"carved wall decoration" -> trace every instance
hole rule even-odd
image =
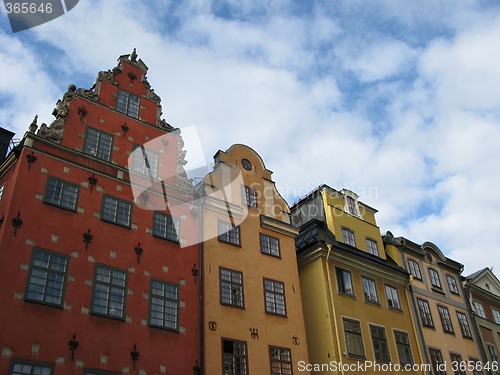
[[[57,100],[56,107],[52,113],[56,118],[48,127],[44,122],[41,126],[37,134],[41,137],[56,143],[60,143],[62,139],[64,128],[65,121],[67,116],[69,112],[69,103],[73,97],[76,90],[76,86],[72,84],[68,86],[68,90],[63,96],[62,100]]]

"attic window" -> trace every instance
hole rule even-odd
[[[360,217],[360,214],[357,199],[358,199],[358,195],[351,191],[346,189],[344,189],[340,192],[343,193],[345,197],[345,202],[344,211],[350,214],[355,216]]]
[[[120,89],[118,89],[117,102],[116,111],[120,112],[135,118],[139,118],[140,99],[139,97],[128,92]]]
[[[250,161],[246,158],[241,160],[241,163],[244,169],[250,171],[252,169],[252,165]]]

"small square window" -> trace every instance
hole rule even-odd
[[[343,242],[354,247],[356,247],[356,243],[355,236],[354,232],[346,228],[342,228]]]
[[[44,202],[53,205],[63,208],[71,210],[76,211],[77,207],[78,196],[79,190],[79,186],[65,181],[54,178],[49,176],[47,182],[46,190],[44,196]]]
[[[116,111],[123,113],[137,119],[139,117],[140,101],[139,97],[128,92],[120,89],[118,89],[117,102]]]
[[[374,255],[378,257],[380,256],[377,242],[371,239],[367,238],[366,241],[367,249],[368,253]]]
[[[279,239],[274,237],[269,236],[261,233],[260,236],[261,253],[271,255],[276,257],[280,257],[280,246]]]
[[[266,313],[284,316],[286,316],[286,311],[285,294],[284,283],[277,281],[264,278],[265,303]]]
[[[350,296],[354,296],[354,291],[352,279],[351,272],[343,269],[337,268],[336,267],[336,272],[338,288],[339,293],[345,294]]]
[[[178,325],[179,317],[179,289],[178,285],[157,280],[151,280],[150,299],[149,304],[150,310],[149,323],[151,326],[173,330],[177,331],[179,329]]]
[[[153,219],[153,235],[162,238],[175,242],[179,243],[179,238],[178,234],[179,232],[179,220],[169,215],[158,212],[154,212]]]
[[[366,302],[377,303],[379,302],[377,293],[376,284],[374,280],[364,277],[361,278],[363,288],[364,296]]]
[[[21,360],[17,359],[16,360],[12,360],[10,366],[9,375],[54,375],[54,365],[52,364]]]
[[[401,310],[401,306],[399,298],[397,289],[391,286],[385,284],[385,288],[387,300],[389,308],[399,310]]]
[[[106,161],[110,161],[111,157],[113,142],[113,136],[95,129],[88,127],[86,133],[83,152],[90,155],[95,157]]]
[[[101,213],[101,219],[112,223],[127,227],[131,227],[131,217],[132,207],[131,203],[109,196],[105,195],[103,198],[103,203]]]
[[[158,172],[158,162],[159,158],[158,154],[148,149],[143,146],[136,145],[133,153],[131,170],[138,173],[149,177],[156,180]]]
[[[218,237],[219,241],[229,243],[235,245],[240,246],[240,226],[233,226],[232,224],[222,221],[218,221]]]
[[[271,375],[293,375],[292,368],[293,368],[291,356],[291,350],[288,348],[284,348],[269,346],[269,353],[271,369]]]
[[[32,255],[27,286],[25,294],[25,300],[36,302],[62,307],[68,268],[68,264],[69,260],[67,256],[39,249],[34,249]]]
[[[242,272],[227,269],[223,268],[220,268],[220,302],[221,304],[240,308],[244,307],[243,280],[243,276]]]
[[[125,306],[127,287],[127,273],[124,271],[101,265],[96,265],[94,277],[91,309],[91,313],[121,319],[125,319]]]
[[[242,204],[243,204],[251,208],[257,208],[258,206],[257,195],[257,191],[254,189],[250,187],[246,186],[242,186]]]

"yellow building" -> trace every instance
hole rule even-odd
[[[423,373],[420,367],[422,361],[407,292],[410,281],[409,274],[386,256],[380,232],[375,220],[376,210],[360,202],[356,194],[348,190],[337,191],[323,184],[291,207],[293,224],[301,228],[296,244],[310,362],[308,368],[316,374],[332,374],[359,373],[376,374],[405,372],[410,374]],[[417,370],[413,372],[413,364]]]
[[[436,245],[430,242],[426,242],[421,245],[402,237],[395,238],[389,231],[383,238],[386,251],[398,264],[408,270],[412,277],[411,291],[414,311],[418,311],[415,315],[419,322],[421,346],[425,348],[424,355],[426,363],[432,364],[433,373],[439,375],[447,373],[464,374],[480,374],[480,371],[474,372],[472,368],[467,368],[474,362],[482,363],[478,343],[477,335],[469,314],[460,275],[463,269],[463,265],[445,256]]]
[[[200,188],[203,192],[202,219],[204,294],[204,344],[205,374],[241,375],[252,374],[299,374],[298,361],[308,362],[307,346],[295,249],[295,238],[299,231],[290,224],[289,207],[277,191],[271,177],[271,171],[267,170],[260,156],[247,146],[234,144],[227,152],[219,151],[215,156],[214,171],[208,175]]]

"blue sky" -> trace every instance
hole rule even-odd
[[[381,229],[417,242],[432,241],[448,256],[466,265],[464,275],[487,266],[500,270],[500,246],[496,240],[500,225],[500,196],[496,190],[499,183],[500,135],[500,7],[496,1],[313,1],[257,0],[199,1],[111,1],[83,0],[66,15],[30,30],[12,34],[5,11],[0,11],[0,124],[22,136],[36,113],[40,122],[51,123],[51,111],[70,83],[89,89],[98,71],[114,68],[118,56],[132,52],[133,47],[149,68],[148,80],[162,99],[164,120],[177,127],[196,126],[208,161],[218,149],[227,149],[233,143],[244,143],[254,148],[273,172],[278,188],[290,203],[322,183],[356,191],[364,202],[378,209],[377,220]]]

